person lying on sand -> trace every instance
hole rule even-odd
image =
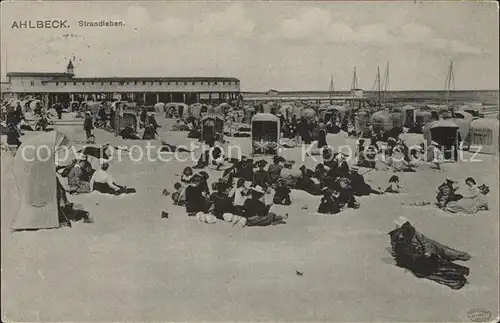
[[[137,191],[133,188],[128,188],[124,186],[118,185],[115,183],[111,175],[107,171],[109,167],[109,163],[103,162],[101,166],[101,169],[96,171],[93,175],[90,181],[90,185],[91,191],[95,190],[101,193],[106,194],[118,195],[123,194],[135,193]]]
[[[162,152],[182,152],[191,153],[192,151],[186,148],[185,148],[178,146],[168,144],[166,141],[163,140],[161,141],[162,147],[160,150]]]
[[[395,258],[397,266],[409,269],[417,278],[425,278],[447,286],[453,289],[460,289],[466,284],[467,280],[465,276],[469,276],[469,268],[452,262],[457,260],[468,261],[471,257],[468,253],[451,248],[425,236],[419,232],[407,221],[402,224],[398,223],[398,227],[389,233],[392,250],[391,254]]]

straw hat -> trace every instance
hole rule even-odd
[[[261,186],[258,185],[254,187],[251,187],[251,190],[258,193],[263,194],[265,194],[265,192]]]

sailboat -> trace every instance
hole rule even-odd
[[[388,96],[389,80],[389,63],[387,63],[386,68],[384,75],[384,80],[382,81],[380,74],[380,68],[381,67],[377,66],[377,72],[376,77],[374,83],[372,87],[372,91],[376,91],[377,93],[377,100],[376,107],[381,109],[386,107],[388,101],[389,95]]]
[[[450,110],[449,103],[450,91],[454,91],[455,89],[455,84],[453,66],[453,60],[450,64],[447,75],[444,88],[446,103],[444,104],[428,104],[427,107],[432,109],[443,110]]]
[[[329,94],[330,104],[333,104],[334,89],[333,76],[332,74],[330,83],[329,88]]]
[[[445,84],[446,94],[446,107],[449,108],[449,104],[450,90],[455,90],[455,82],[453,68],[453,61],[451,61],[450,64],[446,80]]]
[[[383,99],[382,104],[384,108],[388,105],[389,97],[389,62],[387,62],[386,65],[386,67],[384,75],[384,79],[382,87],[383,91]]]
[[[377,98],[376,102],[375,107],[380,108],[382,107],[381,92],[381,88],[380,69],[378,65],[377,67],[377,72],[376,77],[374,83],[372,87],[372,91],[377,93]]]
[[[353,78],[351,86],[351,92],[353,100],[356,97],[362,97],[363,95],[363,90],[358,87],[358,82],[357,78],[356,67],[354,67]]]

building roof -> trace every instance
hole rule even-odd
[[[128,82],[141,81],[152,82],[167,81],[173,82],[206,81],[210,81],[214,82],[219,81],[224,82],[222,81],[229,82],[227,81],[239,82],[239,79],[230,77],[84,77],[80,78],[74,78],[71,80],[78,82],[114,82],[119,81]]]

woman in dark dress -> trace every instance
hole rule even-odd
[[[247,199],[244,203],[243,208],[243,215],[247,220],[247,226],[265,226],[281,224],[285,224],[285,218],[277,215],[271,212],[269,212],[269,208],[261,201],[262,197],[265,193],[261,186],[256,186],[251,189],[251,198]]]
[[[320,204],[318,209],[318,213],[327,214],[335,214],[340,212],[340,209],[337,200],[333,195],[333,191],[330,189],[326,187],[322,189],[324,195],[321,199]]]
[[[186,211],[189,216],[193,216],[200,212],[205,212],[207,203],[205,198],[203,195],[203,189],[202,185],[203,181],[203,177],[199,174],[195,174],[191,180],[191,184],[187,187],[185,191],[186,199]]]
[[[217,219],[223,220],[223,213],[229,213],[234,214],[235,212],[233,204],[231,199],[228,195],[228,190],[229,186],[224,183],[219,182],[217,186],[217,192],[212,193],[210,197],[210,203],[212,204],[211,208],[211,212]]]

